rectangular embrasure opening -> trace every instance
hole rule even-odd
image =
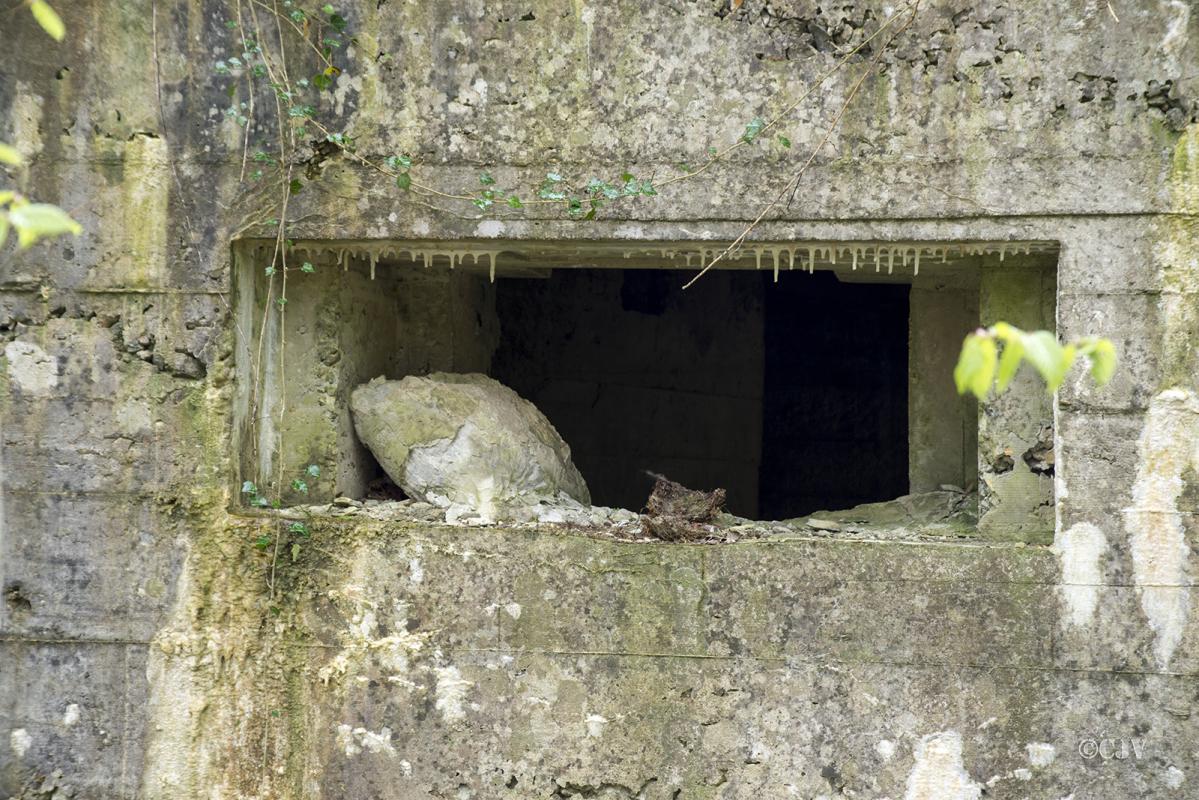
[[[242,477],[293,473],[310,463],[323,466],[306,497],[284,492],[287,501],[401,496],[354,434],[347,400],[352,389],[371,378],[476,371],[496,378],[536,405],[564,437],[597,505],[641,509],[657,473],[696,489],[725,488],[730,513],[752,519],[788,519],[815,514],[837,526],[950,524],[968,535],[1041,542],[1052,533],[1052,403],[1032,376],[1021,376],[1008,393],[979,407],[953,390],[952,369],[963,336],[982,321],[1053,330],[1056,248],[1052,243],[791,243],[747,248],[686,290],[682,287],[720,246],[671,243],[497,243],[298,242],[291,260],[312,262],[314,273],[290,272],[285,318],[272,306],[266,268],[272,249],[239,244],[239,330],[264,331],[261,355],[242,341],[237,429],[243,441]]]

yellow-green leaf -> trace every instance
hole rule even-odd
[[[63,21],[50,5],[42,0],[31,0],[30,7],[32,14],[47,34],[57,41],[62,41],[65,36],[66,30]]]
[[[54,205],[38,203],[30,203],[12,209],[9,213],[9,221],[17,231],[19,248],[28,248],[40,238],[70,233],[77,235],[82,232],[82,227],[61,209]]]
[[[0,163],[2,163],[15,166],[21,164],[22,160],[21,156],[17,149],[7,144],[0,143]]]
[[[1074,355],[1073,348],[1064,348],[1058,343],[1054,334],[1047,331],[1035,331],[1025,335],[1022,341],[1025,351],[1025,357],[1037,370],[1045,381],[1050,392],[1056,391],[1073,361]]]
[[[1024,346],[1018,336],[1013,336],[1004,340],[1002,352],[999,362],[997,379],[998,389],[1001,393],[1007,388],[1017,372],[1024,354]]]
[[[963,394],[968,391],[975,395],[979,400],[985,399],[995,375],[997,358],[997,348],[994,341],[989,336],[972,333],[964,340],[959,359],[954,371],[955,384],[959,393]]]
[[[1113,375],[1116,367],[1117,359],[1115,345],[1108,339],[1096,339],[1083,348],[1082,352],[1089,360],[1091,374],[1096,383],[1101,386],[1107,383]]]

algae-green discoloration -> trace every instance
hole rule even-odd
[[[1174,214],[1159,222],[1160,238],[1156,254],[1162,281],[1160,305],[1162,322],[1162,359],[1159,389],[1183,386],[1199,391],[1199,263],[1199,186],[1199,124],[1192,124],[1185,129],[1174,144],[1172,165],[1168,188]]]

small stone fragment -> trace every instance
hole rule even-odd
[[[842,525],[836,522],[815,517],[811,517],[806,520],[806,525],[811,528],[819,530],[832,531],[837,531],[842,530]]]
[[[362,502],[346,496],[339,496],[333,499],[333,506],[344,508],[360,508],[364,505]]]

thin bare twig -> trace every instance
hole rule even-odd
[[[886,45],[878,49],[865,70],[853,85],[844,102],[831,122],[825,134],[798,171],[789,179],[787,183],[730,245],[723,250],[701,269],[699,273],[684,285],[684,289],[690,287],[717,264],[738,249],[772,209],[794,190],[808,169],[836,130],[841,120],[867,78],[872,74],[886,48]],[[906,30],[914,20],[918,11],[919,0],[909,6],[911,13],[906,22],[887,40],[887,46]]]

